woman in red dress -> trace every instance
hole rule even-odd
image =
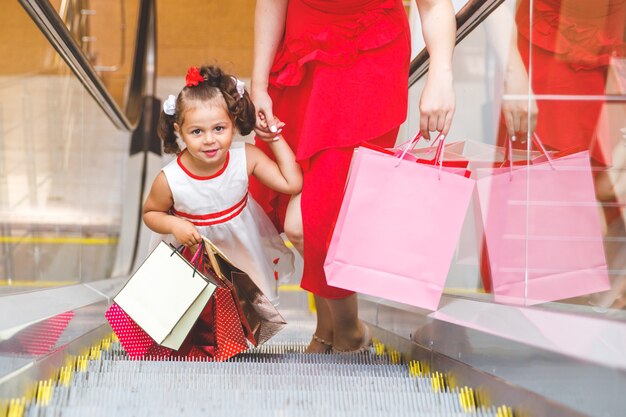
[[[304,269],[301,286],[315,295],[317,311],[317,328],[307,352],[327,352],[331,347],[338,352],[359,352],[370,343],[369,330],[358,318],[357,299],[353,292],[327,285],[323,267],[328,242],[341,201],[354,148],[366,141],[386,147],[394,146],[400,124],[405,120],[408,101],[408,73],[410,54],[410,36],[408,20],[401,0],[257,0],[255,19],[255,48],[251,92],[257,111],[257,143],[261,147],[281,130],[294,151],[304,173],[303,193],[293,198],[271,192],[260,184],[251,182],[250,188],[256,200],[262,204],[279,229],[284,229],[291,242],[304,255]],[[426,138],[430,131],[448,132],[454,110],[451,63],[455,34],[454,12],[450,0],[417,0],[426,43],[431,57],[429,74],[420,102],[420,128]],[[274,120],[275,113],[284,123]]]

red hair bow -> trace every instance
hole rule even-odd
[[[190,67],[186,76],[186,86],[189,87],[196,86],[201,82],[205,81],[204,77],[199,73],[199,69],[196,67]]]

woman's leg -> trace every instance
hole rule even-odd
[[[330,332],[334,349],[341,351],[356,350],[369,342],[365,326],[358,318],[358,306],[356,294],[352,291],[328,285],[323,267],[327,252],[327,248],[343,199],[343,195],[354,149],[350,148],[335,148],[322,151],[310,159],[304,171],[304,179],[300,215],[303,220],[298,223],[302,228],[304,240],[304,269],[301,287],[315,294],[318,314],[317,332],[319,337]],[[371,142],[384,147],[392,146],[397,136],[398,128]]]
[[[317,322],[314,337],[305,351],[307,353],[327,353],[333,341],[333,320],[326,299],[315,295]],[[286,236],[302,257],[304,250],[303,229],[301,207],[300,205],[301,195],[299,194],[292,197],[289,202],[286,213],[284,228]]]
[[[309,353],[327,353],[330,347],[327,343],[333,344],[336,349],[345,351],[357,349],[364,343],[364,328],[358,318],[358,307],[356,293],[348,297],[337,299],[328,299],[315,295],[317,323],[314,337],[304,352]],[[287,208],[284,227],[287,237],[297,251],[302,255],[304,251],[303,228],[300,201],[302,196],[298,195],[292,197]],[[334,334],[342,335],[340,339],[335,343]]]
[[[358,317],[358,301],[357,294],[353,294],[347,297],[336,299],[326,299],[330,313],[333,318],[333,349],[344,352],[357,350],[362,347],[368,345],[371,341],[369,338],[369,331],[366,330],[365,324],[360,321]]]
[[[331,311],[329,307],[328,300],[322,297],[314,295],[316,310],[316,314],[317,322],[314,336],[305,351],[307,353],[328,353],[333,345],[334,341],[333,318]]]

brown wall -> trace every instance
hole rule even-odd
[[[28,72],[40,72],[51,65],[49,60],[53,59],[54,53],[47,40],[36,26],[20,4],[16,1],[3,1],[0,17],[0,59],[2,63],[0,67],[0,74],[18,74]]]
[[[249,77],[252,65],[254,0],[157,0],[157,73],[161,76],[183,76],[190,65],[218,64],[241,77]],[[63,72],[65,65],[52,65],[58,57],[39,30],[17,1],[4,1],[0,15],[0,56],[2,60],[0,74],[36,73],[43,70]],[[91,0],[90,7],[97,11],[97,15],[89,18],[90,34],[98,39],[91,48],[93,64],[112,66],[120,63],[121,27],[122,23],[119,2],[108,0]],[[103,78],[112,85],[123,84],[130,70],[134,45],[138,0],[124,0],[126,17],[126,31],[124,39],[126,50],[122,68],[116,73],[103,73]],[[59,0],[52,0],[53,5],[58,8]]]
[[[255,0],[215,0],[211,1],[193,0],[157,0],[158,37],[158,74],[162,76],[184,76],[189,66],[207,64],[219,64],[226,70],[234,73],[243,78],[250,76],[252,63],[254,11]]]

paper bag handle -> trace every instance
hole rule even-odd
[[[431,149],[437,144],[437,148],[435,154],[434,160],[436,164],[437,163],[442,164],[442,158],[443,150],[445,139],[445,135],[441,132],[432,142],[429,148]],[[416,136],[411,140],[404,143],[399,146],[403,147],[403,151],[399,157],[398,166],[405,156],[407,152],[413,149],[422,137],[421,132],[418,132]]]
[[[405,156],[408,151],[414,149],[415,146],[422,136],[421,132],[418,132],[416,136],[411,140],[408,141],[401,145],[399,146],[403,146],[403,151],[400,156],[397,165],[396,163],[396,167],[400,165],[401,161],[403,160]]]
[[[554,169],[554,167],[552,163],[553,160],[545,148],[542,142],[538,136],[536,132],[533,135],[533,140],[537,146],[539,148],[546,158],[551,167]]]
[[[511,136],[508,136],[508,140],[505,141],[505,159],[500,167],[503,167],[508,161],[509,165],[510,171],[512,173],[513,158],[512,151],[512,142],[515,141],[515,135]],[[546,158],[551,168],[554,169],[553,161],[545,147],[535,131],[533,135],[531,140],[537,147]]]
[[[438,179],[441,180],[441,174],[443,163],[443,152],[445,141],[445,136],[443,133],[439,133],[439,134],[430,145],[431,150],[438,141],[437,149],[435,153],[434,162],[438,167]],[[418,132],[414,139],[406,143],[406,145],[403,150],[402,154],[401,154],[395,167],[398,167],[403,160],[405,155],[409,150],[414,148],[416,143],[422,138],[421,132]]]
[[[199,256],[202,252],[202,249],[204,245],[202,241],[196,250],[196,251],[189,262],[194,268],[193,277],[198,272],[199,266]],[[185,248],[182,244],[175,248],[171,243],[170,245],[173,249],[172,254],[171,252],[170,257],[177,253],[180,255],[182,255]]]

